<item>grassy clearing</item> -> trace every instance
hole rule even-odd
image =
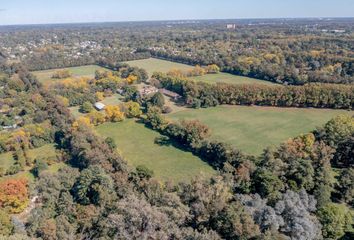
[[[188,70],[190,70],[194,67],[189,65],[168,61],[154,58],[150,58],[148,59],[130,61],[124,62],[126,63],[133,67],[137,67],[142,68],[146,70],[151,77],[154,72],[165,72],[165,73],[173,69]]]
[[[207,176],[213,175],[214,171],[210,166],[191,153],[178,149],[173,146],[161,146],[154,143],[156,137],[160,136],[159,132],[154,131],[135,121],[130,119],[120,123],[107,123],[97,127],[97,132],[104,137],[112,137],[116,142],[123,155],[130,164],[135,167],[139,165],[143,165],[153,170],[156,177],[163,180],[170,180],[174,182],[187,181],[199,174],[204,174]]]
[[[53,79],[52,76],[56,71],[66,69],[70,71],[73,75],[75,77],[94,77],[96,69],[97,70],[102,70],[109,71],[108,69],[95,65],[86,65],[88,66],[72,67],[60,69],[53,69],[41,71],[36,71],[32,72],[38,79],[40,82],[45,83],[50,82],[58,80],[57,79]]]
[[[48,144],[38,148],[29,150],[29,154],[28,152],[30,158],[34,159],[38,157],[55,157],[56,155],[55,148],[53,144]],[[2,167],[6,170],[12,166],[15,162],[14,155],[13,157],[13,152],[9,152],[1,154],[0,155],[0,167]]]
[[[13,154],[12,152],[8,152],[6,153],[0,154],[0,167],[4,169],[5,171],[13,165],[15,160],[14,161]]]
[[[123,96],[119,94],[114,94],[110,97],[105,98],[102,102],[101,100],[101,102],[106,105],[117,105],[123,102],[122,101]]]
[[[220,73],[216,74],[209,74],[202,76],[190,78],[196,81],[200,81],[213,84],[215,83],[219,83],[238,84],[258,84],[273,85],[274,83],[267,81],[246,77],[234,75],[227,73]]]
[[[119,94],[114,94],[110,97],[105,98],[103,101],[100,101],[106,105],[117,105],[121,103],[122,103],[122,98],[124,97]],[[85,115],[86,114],[79,112],[80,106],[76,106],[74,107],[70,107],[69,109],[71,113],[74,117],[74,118],[78,118]],[[95,109],[94,111],[96,111]]]
[[[55,145],[51,144],[47,144],[39,148],[29,150],[29,156],[31,159],[35,159],[39,157],[56,157]],[[15,160],[12,152],[10,152],[6,153],[0,154],[0,167],[2,167],[5,171],[15,164]],[[31,181],[35,178],[34,177],[32,173],[28,169],[12,176],[7,176],[10,178],[25,178]],[[48,170],[52,172],[56,170],[54,169],[58,169],[64,164],[62,163],[57,163],[52,165],[51,165]]]
[[[324,124],[329,120],[339,114],[348,114],[352,115],[354,113],[343,110],[315,109],[279,108],[271,107],[266,107],[228,106],[219,106],[214,108],[200,109],[186,109],[167,115],[174,120],[185,119],[198,119],[209,126],[212,130],[212,138],[227,142],[250,154],[260,154],[265,147],[270,146],[276,146],[290,138],[295,137],[303,133],[307,133]]]
[[[187,70],[191,70],[194,66],[178,63],[170,61],[152,58],[147,59],[131,61],[124,62],[131,66],[138,67],[142,68],[146,70],[150,76],[155,72],[167,72],[173,69]],[[221,73],[217,74],[209,74],[202,76],[189,78],[196,81],[201,81],[209,83],[220,83],[220,82],[232,84],[262,84],[271,85],[275,83],[273,83],[253,78],[239,76],[226,73]]]

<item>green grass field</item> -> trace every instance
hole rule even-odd
[[[265,147],[269,146],[277,146],[290,138],[295,137],[303,133],[307,133],[324,124],[329,120],[339,114],[348,114],[352,116],[353,112],[342,110],[316,109],[277,108],[273,107],[263,107],[231,106],[219,106],[214,108],[200,109],[186,109],[178,111],[167,116],[174,120],[185,119],[198,119],[209,126],[212,131],[212,138],[227,142],[249,154],[260,154]]]
[[[124,62],[132,66],[142,68],[146,70],[150,76],[155,72],[167,72],[173,69],[190,70],[194,67],[189,65],[158,59],[150,58],[148,59],[130,61]],[[202,76],[189,78],[196,81],[201,81],[209,83],[216,83],[221,82],[233,84],[257,84],[255,83],[261,84],[272,85],[273,83],[266,81],[260,80],[253,78],[239,76],[226,73],[220,73],[216,74],[209,74]]]
[[[200,174],[204,174],[207,176],[213,175],[214,171],[210,166],[191,153],[178,149],[173,146],[161,146],[154,143],[156,137],[161,135],[157,132],[145,127],[143,124],[137,123],[134,120],[130,119],[120,123],[108,123],[101,125],[96,128],[98,133],[102,136],[107,137],[111,137],[115,140],[118,147],[129,164],[135,167],[139,165],[144,165],[154,171],[154,175],[161,180],[170,180],[174,182],[187,181]]]
[[[190,70],[194,67],[189,65],[158,59],[154,58],[150,58],[148,59],[130,61],[124,62],[126,63],[133,67],[137,67],[142,68],[146,70],[150,76],[155,72],[163,72],[165,73],[173,69],[188,70]]]
[[[72,67],[60,69],[53,69],[41,71],[36,71],[32,72],[38,79],[40,82],[44,83],[49,82],[57,80],[53,79],[52,76],[56,71],[66,69],[70,71],[73,75],[75,77],[94,77],[95,72],[96,70],[100,70],[109,71],[108,69],[95,65],[86,65],[88,66]]]
[[[38,157],[55,157],[56,155],[55,146],[52,144],[48,144],[38,148],[29,150],[29,155],[32,159],[36,159]],[[6,153],[0,154],[0,167],[2,167],[5,171],[10,168],[14,163],[15,165],[15,160],[12,152],[10,152]],[[33,175],[30,171],[30,169],[26,169],[26,170],[14,175],[3,177],[6,178],[25,178],[29,180],[30,181],[34,180],[34,176]],[[63,166],[66,164],[62,163],[54,163],[53,165],[49,166],[48,171],[50,172],[54,172],[58,170]]]
[[[220,73],[216,74],[209,74],[202,76],[190,78],[196,81],[201,81],[214,84],[215,83],[219,83],[238,84],[258,84],[273,85],[274,83],[267,81],[246,77],[234,75],[227,73]]]
[[[55,157],[56,155],[55,149],[54,145],[50,144],[48,144],[38,148],[29,150],[29,156],[33,159],[43,156],[44,157]],[[8,152],[6,153],[0,154],[0,167],[2,167],[6,170],[14,164],[15,162],[12,152]]]

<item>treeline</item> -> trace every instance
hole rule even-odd
[[[125,53],[123,52],[117,53],[110,51],[99,54],[97,53],[92,53],[89,55],[81,55],[74,57],[68,57],[64,52],[56,51],[43,52],[36,54],[30,55],[23,63],[30,71],[34,71],[51,69],[73,67],[96,64],[100,65],[104,67],[109,67],[111,62],[119,62],[135,60],[144,59],[151,57],[150,53],[146,52],[140,53]]]
[[[150,50],[150,54],[154,57],[186,64],[193,65],[199,64],[204,65],[216,64],[221,67],[221,71],[237,75],[260,79],[277,83],[284,83],[292,85],[301,85],[312,82],[348,84],[354,82],[353,75],[353,66],[351,58],[342,58],[334,60],[318,56],[326,53],[319,51],[312,51],[313,56],[297,56],[293,54],[288,56],[289,60],[285,60],[281,54],[265,53],[255,53],[256,56],[235,56],[236,61],[230,61],[230,56],[226,56],[218,58],[210,57],[206,55],[197,55],[193,56],[183,54],[177,55],[174,53],[170,53],[166,50],[162,51],[158,51]],[[294,61],[306,61],[302,64],[309,66],[307,68],[296,66],[300,63],[294,63]],[[333,65],[321,65],[329,62]],[[295,60],[294,57],[299,58]]]
[[[225,84],[223,83],[214,85],[206,83],[193,81],[166,75],[167,74],[158,73],[153,76],[162,86],[183,96],[187,105],[197,108],[202,107],[209,107],[221,104],[240,105],[254,105],[267,106],[290,107],[306,107],[323,108],[346,109],[352,109],[354,106],[354,85],[315,84],[309,84],[301,86],[284,86],[276,85],[272,86],[258,85],[247,85]]]

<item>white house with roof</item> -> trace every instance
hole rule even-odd
[[[101,111],[104,110],[105,106],[106,108],[105,104],[104,104],[100,102],[96,102],[94,105],[94,107],[97,111]]]

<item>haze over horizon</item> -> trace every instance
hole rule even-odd
[[[223,0],[215,1],[210,0],[200,1],[188,1],[184,0],[174,1],[153,0],[149,1],[137,0],[128,1],[116,0],[103,0],[99,1],[89,0],[79,0],[75,1],[63,0],[59,2],[55,1],[35,0],[30,1],[20,0],[13,0],[0,3],[0,25],[40,24],[59,23],[111,22],[136,21],[173,20],[219,19],[274,18],[325,18],[348,17],[354,17],[354,1],[346,0],[320,0],[312,1],[300,0],[296,1],[286,0],[251,0],[247,1],[233,0]]]

